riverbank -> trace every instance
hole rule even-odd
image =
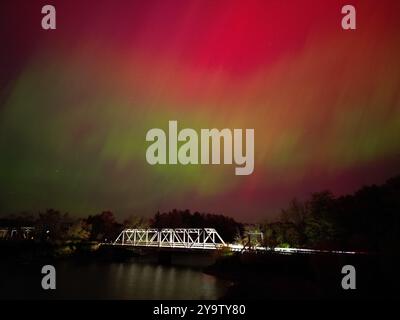
[[[223,256],[213,265],[203,270],[208,274],[234,282],[234,284],[225,295],[223,299],[322,299],[327,299],[398,298],[397,285],[400,281],[396,270],[389,270],[385,268],[395,259],[399,260],[397,256],[390,258],[377,255],[350,255],[328,254],[285,254],[273,252],[265,253],[240,253]],[[344,290],[340,284],[344,276],[341,272],[343,265],[353,265],[356,270],[356,290]]]
[[[71,241],[57,242],[37,241],[33,240],[13,241],[6,241],[0,241],[0,253],[3,261],[11,261],[16,263],[21,262],[30,262],[45,259],[60,259],[74,256],[91,257],[95,256],[98,251],[100,244],[96,242],[77,242]]]

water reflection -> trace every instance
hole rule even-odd
[[[205,274],[198,270],[184,267],[166,266],[138,263],[114,263],[102,264],[98,263],[84,264],[73,263],[65,261],[56,265],[57,273],[57,290],[53,292],[46,292],[44,298],[79,299],[217,299],[225,293],[227,286],[226,282]]]

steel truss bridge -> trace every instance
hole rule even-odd
[[[211,250],[220,249],[226,245],[222,238],[214,228],[179,228],[175,229],[126,229],[121,232],[112,245],[114,245],[145,247],[173,248]]]
[[[162,229],[126,229],[121,232],[112,244],[115,246],[129,246],[138,247],[161,248],[208,250],[216,250],[225,248],[231,251],[241,252],[250,250],[253,251],[265,251],[270,250],[286,254],[292,254],[301,253],[306,254],[323,253],[351,255],[356,254],[365,254],[365,252],[339,251],[323,250],[296,248],[269,248],[258,245],[240,244],[226,244],[219,234],[214,228],[178,228],[174,229],[168,228]],[[258,235],[259,232],[253,233]]]

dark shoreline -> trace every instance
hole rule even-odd
[[[207,267],[204,271],[219,278],[232,281],[234,284],[222,299],[258,299],[291,300],[339,299],[341,300],[366,299],[400,298],[398,289],[399,277],[396,269],[392,266],[393,261],[399,262],[399,256],[367,255],[312,254],[285,254],[273,252],[259,254],[249,253],[236,254],[222,257],[213,265]],[[344,276],[341,272],[343,265],[353,265],[357,270],[357,290],[344,290],[341,286],[341,281]],[[390,269],[386,268],[391,265]]]

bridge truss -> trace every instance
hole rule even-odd
[[[178,228],[176,229],[126,229],[121,232],[114,242],[113,245],[148,247],[178,248],[187,249],[219,249],[227,244],[225,243],[218,233],[214,228]]]

